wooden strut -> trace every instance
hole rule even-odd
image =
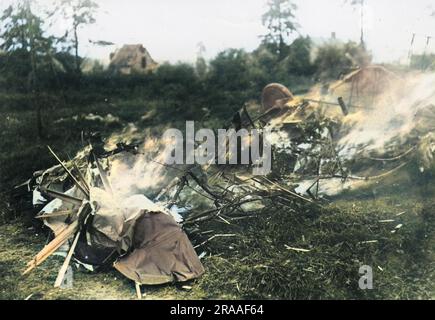
[[[110,183],[104,171],[99,162],[98,158],[93,154],[96,165],[105,190],[111,194],[112,195],[113,195],[113,191],[111,187]]]
[[[58,275],[55,282],[54,287],[60,287],[64,278],[64,277],[69,265],[76,246],[78,242],[80,234],[80,230],[78,230],[73,242],[70,248],[67,256],[65,259],[63,264],[58,273]]]
[[[140,301],[142,299],[142,295],[141,291],[140,284],[139,282],[135,282],[135,285],[137,297]]]
[[[78,214],[77,219],[67,226],[49,243],[30,261],[27,264],[27,269],[23,273],[23,275],[27,274],[47,259],[51,255],[63,245],[70,237],[76,233],[75,238],[71,246],[67,256],[59,272],[55,283],[55,287],[60,286],[73,254],[79,238],[82,223],[86,220],[90,212],[88,207],[82,207]]]
[[[87,198],[89,198],[89,191],[84,188],[79,182],[71,172],[63,163],[60,159],[48,145],[47,147],[52,154],[62,167],[67,173],[73,181],[78,188],[84,193]]]
[[[27,274],[43,262],[52,254],[64,244],[70,237],[72,235],[78,230],[79,224],[78,220],[77,219],[60,232],[56,238],[55,238],[40,251],[32,260],[27,263],[27,269],[23,272],[23,276]]]
[[[49,213],[44,213],[35,217],[37,219],[42,219],[56,217],[69,215],[75,213],[77,213],[77,210],[63,210],[65,211],[60,211]]]
[[[90,192],[90,188],[88,183],[87,183],[85,178],[84,177],[82,173],[78,167],[75,162],[73,162],[73,166],[74,168],[77,172],[78,173],[78,177],[80,181],[86,189],[89,193]]]
[[[83,201],[83,199],[78,198],[68,195],[64,193],[48,189],[44,187],[40,187],[41,191],[51,196],[59,199],[63,201],[71,203],[75,205],[81,205]]]

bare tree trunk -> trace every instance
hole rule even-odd
[[[78,35],[77,31],[78,25],[75,24],[74,27],[74,44],[75,56],[76,72],[79,77],[81,73],[80,63],[79,50],[79,44]]]
[[[29,51],[31,67],[30,87],[31,97],[31,103],[33,107],[36,112],[36,120],[37,134],[39,139],[43,138],[43,134],[42,113],[40,99],[39,90],[38,86],[39,86],[37,74],[36,55],[35,41],[33,33],[30,30],[29,35]],[[30,20],[31,15],[30,14],[30,3],[26,2],[27,7],[28,19]]]

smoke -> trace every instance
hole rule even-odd
[[[375,151],[382,153],[389,147],[398,146],[406,141],[413,130],[417,128],[424,119],[420,116],[422,111],[431,108],[435,105],[435,73],[421,73],[406,76],[405,78],[397,79],[384,91],[377,95],[372,104],[365,107],[370,107],[370,109],[359,111],[348,116],[344,120],[344,128],[348,132],[337,142],[342,156],[350,157],[357,151],[362,151],[366,152]],[[432,128],[422,128],[429,131]]]
[[[375,78],[368,74],[364,75],[364,79],[359,79],[360,84],[368,88],[372,88],[375,81],[384,82],[377,86],[379,90],[374,95],[370,95],[371,89],[360,92],[359,101],[354,99],[352,105],[362,107],[357,109],[350,105],[351,113],[342,119],[343,125],[337,143],[340,157],[351,158],[358,153],[366,153],[375,152],[381,154],[393,147],[399,147],[409,139],[410,135],[415,134],[416,127],[424,125],[423,134],[435,130],[434,122],[428,121],[421,117],[422,111],[434,110],[435,102],[435,73],[414,73],[388,80]],[[167,147],[172,144],[160,138],[155,137],[149,132],[140,132],[134,125],[130,125],[120,134],[115,135],[108,140],[106,147],[112,149],[117,142],[137,140],[146,141],[139,147],[139,154],[121,153],[110,158],[108,176],[113,192],[120,196],[126,197],[136,194],[144,194],[151,198],[155,196],[180,174],[181,166],[177,169],[166,166],[167,160],[171,155],[172,149]],[[291,139],[286,131],[281,128],[280,118],[270,122],[270,127],[274,129],[269,139],[273,145],[285,148]],[[323,100],[334,101],[343,92],[330,92],[326,96],[312,90],[311,95]],[[340,189],[336,180],[329,188],[328,193]],[[323,185],[327,185],[326,180]]]
[[[412,73],[399,77],[385,69],[373,67],[347,75],[343,80],[331,85],[329,91],[322,90],[319,86],[314,88],[306,97],[313,99],[334,102],[341,96],[349,103],[350,113],[346,116],[341,116],[342,125],[339,134],[335,137],[339,156],[343,159],[352,159],[360,155],[369,156],[372,152],[381,155],[386,153],[393,154],[403,154],[404,148],[416,147],[413,152],[417,152],[417,160],[422,168],[428,168],[433,162],[435,151],[435,73]],[[325,179],[320,182],[320,193],[326,195],[335,195],[344,190],[355,189],[368,184],[365,180],[347,180],[343,183],[340,179]],[[303,193],[316,181],[308,179],[300,182],[296,191]],[[328,117],[334,117],[340,112],[340,108],[326,106]],[[391,165],[399,166],[402,162],[395,162]],[[367,166],[364,170],[370,170]],[[375,173],[377,169],[372,168]]]
[[[109,169],[108,172],[108,179],[115,194],[121,197],[126,197],[138,194],[143,194],[148,197],[152,198],[164,188],[180,171],[164,165],[172,150],[173,149],[168,147],[169,143],[160,138],[154,137],[147,132],[140,134],[130,128],[129,132],[130,136],[134,132],[135,139],[140,139],[144,141],[139,147],[138,154],[123,152],[113,156],[108,162]],[[110,138],[106,144],[106,147],[113,144],[114,139],[122,141],[129,141],[125,134],[119,134]]]

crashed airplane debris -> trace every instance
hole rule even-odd
[[[59,164],[44,171],[36,172],[31,180],[14,190],[21,197],[30,191],[32,204],[37,210],[36,218],[42,221],[54,234],[53,240],[30,261],[24,273],[30,272],[66,243],[70,244],[65,261],[59,272],[55,285],[59,286],[70,263],[74,261],[90,269],[112,264],[117,270],[137,284],[157,284],[194,279],[202,275],[204,270],[196,251],[208,242],[220,237],[231,237],[236,235],[208,233],[200,229],[203,222],[214,220],[229,224],[252,217],[262,209],[272,205],[295,209],[302,206],[321,205],[328,195],[335,195],[346,187],[356,187],[381,179],[398,171],[411,162],[417,162],[422,172],[434,163],[435,143],[434,126],[435,114],[433,86],[435,78],[423,76],[416,81],[401,79],[383,68],[373,66],[355,71],[340,81],[314,89],[303,97],[295,96],[281,84],[269,84],[262,92],[262,105],[251,111],[246,105],[234,116],[230,127],[236,130],[257,128],[270,130],[272,147],[272,172],[266,176],[255,176],[250,169],[256,165],[252,161],[245,165],[206,164],[166,165],[165,159],[171,156],[168,152],[159,152],[159,145],[148,139],[144,144],[117,143],[115,148],[109,149],[96,133],[88,138],[89,145],[79,152],[75,158],[65,163],[50,149]],[[409,86],[408,95],[404,102],[400,89]],[[360,129],[373,134],[360,137]],[[195,248],[189,240],[187,234],[194,240]],[[307,250],[289,247],[288,250]],[[384,117],[377,117],[378,111]],[[372,90],[374,84],[378,90]]]
[[[70,260],[73,254],[75,260],[90,267],[100,266],[112,262],[115,268],[127,277],[140,284],[159,284],[177,281],[186,281],[200,276],[205,271],[186,235],[167,209],[154,203],[141,193],[125,198],[121,198],[114,194],[99,158],[90,150],[91,159],[84,168],[80,169],[71,161],[72,171],[49,148],[58,161],[59,165],[37,174],[28,185],[33,191],[33,204],[46,204],[35,218],[41,219],[54,233],[54,239],[43,248],[28,264],[23,274],[27,274],[43,262],[71,238],[75,238],[70,246],[68,255],[55,283],[55,286],[60,286]]]

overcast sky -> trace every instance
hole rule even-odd
[[[203,42],[206,48],[206,57],[210,58],[226,48],[243,48],[249,51],[255,49],[260,41],[258,36],[266,32],[261,23],[261,15],[265,11],[267,0],[98,0],[100,7],[96,24],[82,28],[80,32],[82,40],[81,55],[107,60],[110,52],[123,44],[143,43],[156,61],[194,61],[198,50],[198,43]],[[376,62],[388,62],[406,59],[413,33],[417,34],[413,51],[418,52],[425,50],[426,36],[434,36],[426,50],[435,53],[435,18],[429,15],[435,8],[435,0],[367,0],[364,21],[367,45],[374,55]],[[296,14],[301,33],[316,38],[329,38],[334,31],[339,39],[359,41],[360,29],[360,11],[345,4],[345,0],[294,0],[298,7]],[[89,45],[87,39],[113,41],[116,46],[102,48]],[[0,0],[1,7],[3,8],[13,0]],[[60,21],[55,29],[60,30],[65,27]]]

